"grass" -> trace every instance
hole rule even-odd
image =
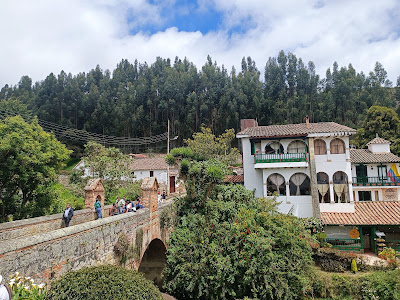
[[[79,163],[80,159],[81,158],[71,158],[67,160],[66,163],[65,167],[62,169],[66,171],[71,171],[76,164]]]

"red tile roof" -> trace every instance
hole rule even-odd
[[[131,170],[135,171],[146,170],[167,170],[167,165],[165,161],[165,155],[161,157],[145,158],[135,159],[133,163],[131,165]]]
[[[251,137],[283,137],[302,136],[306,136],[313,133],[338,133],[336,132],[352,134],[356,133],[356,130],[346,126],[338,124],[334,122],[322,122],[320,123],[309,123],[308,127],[306,123],[295,124],[279,125],[264,126],[250,127],[238,133],[237,135],[245,135]]]
[[[378,135],[377,137],[372,140],[371,141],[367,143],[367,146],[371,144],[391,144],[391,142],[379,137]]]
[[[367,149],[350,149],[350,158],[352,163],[393,163],[400,162],[400,157],[399,157],[392,153],[373,153]]]
[[[226,183],[230,182],[235,183],[244,183],[244,175],[229,175],[225,176],[224,182]]]
[[[327,212],[321,213],[321,219],[323,224],[330,225],[400,225],[400,201],[371,201],[367,202],[354,202],[355,209],[355,213],[333,213]]]

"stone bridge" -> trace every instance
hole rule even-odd
[[[148,279],[160,284],[160,275],[166,261],[166,241],[169,236],[171,228],[163,228],[163,217],[168,215],[173,200],[158,205],[157,192],[157,183],[155,179],[149,179],[142,187],[144,209],[136,211],[108,217],[108,211],[112,206],[104,206],[104,218],[96,220],[96,213],[91,209],[86,209],[75,212],[69,227],[63,229],[62,213],[54,215],[22,220],[0,224],[0,274],[5,278],[17,271],[25,276],[31,276],[41,282],[48,282],[52,279],[58,277],[68,271],[101,264],[122,264],[129,268],[143,272]],[[126,260],[115,252],[114,247],[121,236],[127,237],[128,245]]]

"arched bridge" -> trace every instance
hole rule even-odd
[[[5,277],[18,271],[25,276],[30,276],[37,279],[41,282],[46,282],[63,274],[68,271],[101,264],[123,264],[128,267],[144,272],[147,278],[152,280],[159,284],[161,272],[166,261],[166,241],[172,228],[163,228],[162,215],[167,215],[173,200],[157,205],[157,190],[150,186],[142,191],[145,207],[137,211],[95,220],[95,214],[92,209],[76,211],[69,227],[62,229],[61,214],[23,220],[0,224],[0,274]],[[115,253],[114,247],[120,237],[129,240],[125,258]],[[106,210],[110,207],[105,207],[105,215],[109,215]]]

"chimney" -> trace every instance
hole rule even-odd
[[[309,130],[310,126],[309,117],[308,114],[305,118],[306,122],[306,125]]]
[[[258,127],[258,122],[254,119],[241,119],[240,123],[241,127],[241,131],[245,130],[246,128],[253,127]]]

